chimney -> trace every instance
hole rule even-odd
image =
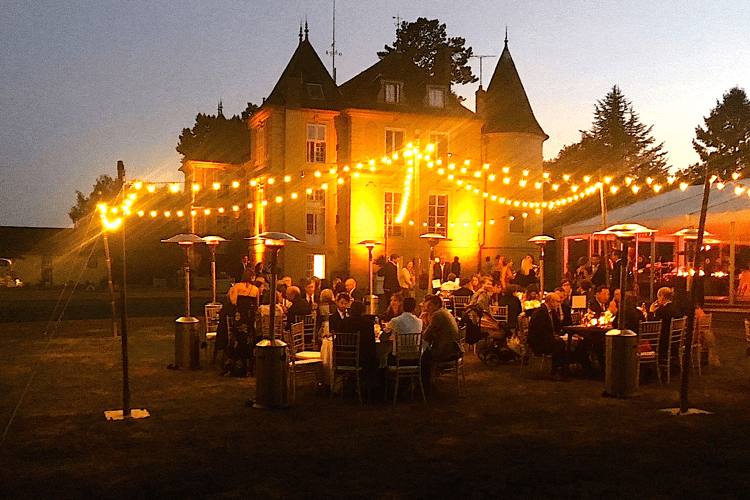
[[[440,44],[437,49],[433,70],[434,77],[439,81],[449,87],[450,87],[452,78],[451,77],[451,53],[449,47],[445,44]]]

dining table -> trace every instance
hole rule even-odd
[[[573,337],[576,336],[596,342],[601,341],[603,344],[606,333],[613,329],[611,325],[568,325],[562,327],[562,330],[567,336],[564,362],[563,367],[563,375],[569,375],[569,359],[571,351]],[[599,360],[602,362],[605,360]]]

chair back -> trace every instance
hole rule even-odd
[[[465,326],[461,326],[458,331],[457,337],[458,338],[454,339],[458,344],[462,352],[466,352],[466,335],[467,327]]]
[[[453,306],[453,313],[456,318],[461,318],[464,310],[471,300],[471,296],[455,296],[455,294],[452,298]]]
[[[296,353],[304,351],[304,326],[302,322],[296,322],[291,325],[291,329],[290,334],[291,338],[291,342],[287,342],[290,346],[290,351],[293,359]]]
[[[582,310],[572,310],[571,313],[571,317],[573,325],[580,325],[583,319],[584,313]]]
[[[277,314],[275,315],[274,320],[275,325],[274,332],[274,338],[283,338],[284,323],[285,317],[276,311]],[[263,336],[267,337],[270,330],[270,315],[260,314],[261,322],[261,331]]]
[[[494,315],[494,317],[498,322],[503,323],[507,323],[508,321],[508,309],[509,309],[507,305],[500,305],[502,306],[497,306],[497,311]]]
[[[420,359],[422,352],[422,336],[421,331],[417,333],[399,333],[396,337],[394,347],[394,352],[397,360],[416,360]]]
[[[333,334],[333,366],[336,367],[340,366],[359,367],[359,360],[360,332],[355,333],[337,333]]]
[[[659,341],[662,323],[662,319],[657,321],[641,321],[639,324],[638,339],[639,343],[647,341],[653,351],[658,353]]]
[[[686,316],[681,318],[672,318],[670,326],[670,333],[669,340],[670,346],[676,346],[679,348],[682,344],[685,333],[686,321]]]
[[[712,313],[708,313],[699,318],[696,318],[695,333],[693,337],[693,345],[697,345],[702,343],[704,338],[706,334],[710,333],[712,326]]]
[[[306,315],[295,315],[295,322],[302,322],[304,327],[304,341],[305,347],[312,345],[315,334],[316,319],[316,315],[313,313]]]

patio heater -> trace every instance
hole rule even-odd
[[[544,263],[545,247],[548,242],[555,241],[555,239],[549,236],[545,235],[538,235],[527,240],[535,244],[539,247],[540,256],[539,257],[539,271],[540,291],[540,295],[543,296],[544,294]]]
[[[202,238],[211,251],[212,298],[212,301],[204,305],[204,309],[206,325],[206,339],[212,346],[215,339],[219,324],[220,311],[223,307],[221,303],[217,301],[216,276],[216,255],[217,247],[223,242],[229,241],[220,236],[215,236],[206,236]]]
[[[620,241],[620,259],[624,259],[625,264],[627,264],[627,250],[629,242],[635,238],[637,234],[650,234],[657,231],[638,224],[630,223],[616,224],[594,234],[615,235]],[[620,265],[620,276],[616,277],[621,296],[621,301],[620,308],[624,306],[625,297],[627,289],[627,270],[626,265]],[[621,329],[623,319],[622,314],[618,314],[616,328]],[[638,279],[634,274],[634,280]]]
[[[287,233],[275,232],[265,232],[246,239],[256,243],[262,244],[271,251],[269,322],[269,332],[264,332],[265,338],[258,343],[255,348],[256,398],[252,407],[259,409],[268,409],[286,406],[287,393],[286,372],[287,367],[286,344],[282,341],[274,338],[275,331],[276,297],[276,284],[278,272],[278,251],[288,243],[302,241]]]
[[[375,246],[382,245],[379,241],[371,239],[364,239],[357,244],[364,245],[368,250],[369,276],[369,314],[374,315],[376,310],[375,303],[375,297],[373,293],[373,250]]]
[[[184,274],[185,290],[185,315],[176,320],[175,343],[175,368],[183,368],[188,367],[193,370],[200,369],[200,360],[199,355],[200,343],[199,320],[191,315],[190,275],[191,267],[190,251],[195,244],[204,242],[203,238],[191,233],[186,234],[179,234],[165,240],[160,241],[164,243],[176,243],[185,250]]]
[[[429,281],[428,284],[428,291],[431,291],[433,288],[432,284],[434,279],[433,272],[433,268],[435,261],[434,251],[435,247],[439,242],[444,241],[450,241],[452,240],[441,234],[433,233],[426,233],[421,235],[420,234],[420,238],[427,240],[430,247],[430,256],[428,270]]]

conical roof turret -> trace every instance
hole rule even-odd
[[[506,35],[505,46],[488,87],[483,96],[482,114],[486,121],[482,133],[495,133],[512,132],[529,133],[542,136],[547,140],[548,136],[543,130],[536,119],[508,48],[508,41]]]

